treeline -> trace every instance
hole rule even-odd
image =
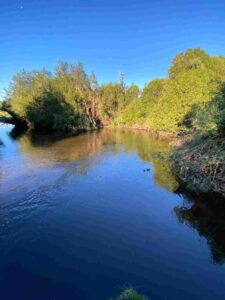
[[[185,99],[185,95],[192,95],[187,102],[181,100],[179,105],[175,103],[174,107],[183,107],[183,112],[180,108],[180,115],[174,114],[179,121],[177,125],[178,132],[188,133],[184,137],[184,141],[182,146],[174,150],[171,156],[171,160],[173,168],[176,174],[185,188],[191,191],[198,192],[216,192],[225,195],[225,143],[224,139],[225,129],[225,57],[211,57],[199,50],[188,50],[184,55],[177,58],[188,62],[188,69],[182,71],[178,64],[174,64],[174,68],[171,70],[176,70],[180,74],[184,73],[184,75],[178,75],[178,77],[183,76],[193,78],[192,85],[190,80],[187,84],[187,90],[183,89],[183,93],[179,95],[180,88],[177,90],[178,94],[178,98]],[[175,77],[169,79],[173,82]]]
[[[221,100],[221,91],[222,85],[225,80],[225,58],[221,56],[215,57],[211,57],[202,50],[198,48],[194,50],[190,49],[183,53],[177,55],[174,59],[171,67],[169,70],[167,79],[157,79],[152,81],[145,87],[141,96],[140,100],[134,100],[129,104],[121,118],[120,123],[124,124],[141,126],[152,130],[170,132],[177,134],[178,133],[202,129],[210,129],[220,126],[224,119],[224,115],[221,115],[221,106],[223,106],[223,100]]]
[[[2,108],[20,121],[26,123],[31,127],[40,127],[64,130],[89,129],[98,127],[102,125],[108,124],[122,112],[131,100],[138,98],[139,92],[139,88],[135,85],[125,86],[122,74],[119,83],[111,83],[99,85],[94,73],[89,76],[86,74],[81,63],[73,65],[60,61],[53,74],[45,70],[31,72],[23,71],[14,76],[10,85],[7,91],[7,95]]]
[[[190,49],[183,53],[176,55],[168,72],[168,79],[156,79],[147,84],[141,92],[137,85],[126,86],[122,74],[118,83],[99,84],[94,73],[89,76],[85,72],[81,63],[73,65],[63,62],[59,63],[53,74],[45,70],[31,72],[23,71],[14,76],[7,92],[6,98],[3,104],[3,109],[18,119],[26,122],[29,126],[38,127],[49,127],[54,129],[71,130],[79,128],[87,129],[112,124],[120,126],[135,127],[163,132],[169,132],[175,134],[198,130],[214,130],[223,131],[225,116],[223,86],[225,79],[225,58],[221,56],[214,57],[210,56],[202,50],[198,49]]]
[[[14,76],[8,89],[1,109],[9,113],[15,121],[23,122],[29,126],[38,128],[42,127],[57,130],[73,131],[79,129],[92,129],[107,125],[111,125],[147,129],[152,131],[188,137],[190,138],[183,146],[175,151],[172,156],[172,163],[178,176],[189,189],[200,191],[216,191],[225,194],[225,143],[223,139],[225,132],[225,56],[210,56],[198,47],[179,54],[174,58],[166,79],[156,79],[148,83],[141,91],[137,85],[126,86],[122,74],[118,83],[99,84],[94,73],[89,75],[85,72],[81,63],[73,65],[61,61],[52,74],[46,70],[30,72],[23,71]]]

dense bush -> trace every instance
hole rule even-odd
[[[159,131],[177,133],[192,130],[214,130],[223,131],[225,127],[225,113],[223,101],[224,93],[221,86],[225,79],[225,58],[221,56],[211,57],[200,48],[188,50],[176,56],[168,73],[168,79],[156,79],[147,84],[141,93],[137,85],[126,86],[122,74],[119,83],[110,83],[99,86],[95,75],[88,76],[80,63],[74,65],[63,62],[59,63],[53,74],[44,70],[40,72],[35,71],[31,72],[22,71],[14,77],[8,91],[6,100],[4,104],[4,109],[32,126],[39,126],[66,129],[80,127],[89,128],[112,123],[119,125],[143,128]],[[43,116],[39,116],[41,111]]]
[[[189,119],[189,127],[195,129],[195,134],[179,148],[175,149],[171,156],[171,161],[175,172],[181,181],[188,190],[200,192],[217,192],[225,195],[225,166],[224,162],[225,156],[225,144],[224,140],[225,126],[225,87],[223,83],[221,87],[211,101],[200,106],[196,106],[190,113],[187,119]]]
[[[212,133],[218,135],[222,135],[225,131],[225,85],[221,83],[221,86],[217,93],[214,96],[210,102],[204,103],[200,105],[195,105],[190,112],[186,115],[185,120],[186,127],[194,129],[197,133]]]
[[[40,72],[35,71],[31,72],[22,71],[13,77],[11,84],[7,92],[7,96],[2,109],[19,119],[26,122],[29,126],[38,127],[45,127],[64,130],[67,129],[86,128],[96,127],[103,123],[108,123],[119,116],[128,104],[139,96],[139,88],[134,85],[126,87],[122,78],[119,83],[110,83],[99,86],[95,74],[87,75],[84,70],[82,64],[79,63],[76,65],[60,62],[52,74],[44,70]]]
[[[225,57],[211,57],[202,50],[198,49],[190,49],[183,53],[177,55],[174,60],[169,72],[169,78],[165,80],[155,80],[149,83],[144,89],[140,99],[132,102],[126,109],[121,120],[122,124],[134,124],[158,131],[168,131],[176,133],[195,128],[192,118],[196,114],[192,114],[193,110],[197,111],[211,101],[218,91],[223,81],[225,81]]]
[[[150,113],[152,103],[157,103],[157,102],[163,94],[166,84],[167,81],[164,79],[157,79],[152,81],[144,88],[144,89],[140,99],[136,96],[131,99],[130,104],[126,108],[123,114],[120,122],[123,124],[134,125],[138,125],[143,127],[147,127],[145,123],[147,118]]]
[[[56,129],[69,130],[77,127],[77,126],[81,127],[85,125],[85,121],[83,116],[78,114],[74,112],[74,110],[72,106],[66,102],[62,94],[49,90],[43,91],[40,95],[36,96],[33,100],[27,107],[26,118],[29,124],[33,125],[33,124],[37,127],[42,127]]]

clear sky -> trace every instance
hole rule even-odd
[[[176,54],[189,48],[200,47],[213,55],[225,55],[225,0],[111,0],[22,0],[18,1],[12,0],[0,0],[0,90],[7,86],[13,74],[22,69],[28,70],[46,68],[52,71],[58,60],[65,60],[71,62],[82,61],[87,72],[95,71],[100,82],[113,81],[117,80],[119,72],[123,72],[127,83],[134,82],[142,86],[151,79],[158,77],[165,77],[172,59]]]

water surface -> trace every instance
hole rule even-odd
[[[131,285],[152,299],[225,299],[225,208],[224,201],[215,199],[211,196],[197,199],[177,192],[178,184],[169,167],[163,158],[170,149],[169,142],[157,140],[145,132],[117,130],[104,130],[66,138],[50,134],[27,133],[19,135],[11,126],[0,126],[0,138],[3,144],[0,148],[0,290],[5,300],[42,300],[53,299],[100,300],[109,299],[119,293],[122,287]]]

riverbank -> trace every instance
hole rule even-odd
[[[211,136],[193,136],[189,135],[179,136],[169,132],[163,132],[151,130],[149,128],[138,126],[113,126],[107,125],[103,128],[117,128],[130,131],[146,131],[152,136],[158,139],[168,141],[171,146],[171,153],[167,153],[166,157],[162,158],[165,160],[170,160],[170,161],[174,175],[178,178],[182,187],[191,192],[204,193],[214,192],[219,193],[225,196],[225,181],[223,177],[225,173],[225,165],[224,161],[225,157],[225,142],[221,137]],[[49,129],[47,130],[42,128],[36,129],[27,129],[33,132],[54,133],[54,138],[59,139],[63,137],[70,137],[78,135],[88,131],[95,131],[104,127],[98,128],[77,128],[76,130],[66,131]],[[161,160],[161,153],[155,153],[155,158],[159,154]]]
[[[124,126],[123,128],[130,130],[141,130],[147,131],[154,137],[164,140],[169,140],[172,148],[171,153],[166,157],[170,162],[172,170],[180,183],[181,187],[190,192],[199,193],[218,193],[225,197],[225,139],[216,133],[208,134],[203,134],[199,135],[195,134],[184,134],[180,135],[169,132],[165,132],[150,130],[149,128],[132,126]]]
[[[6,112],[2,111],[0,111],[0,123],[10,124],[15,125],[15,121],[11,115]]]
[[[108,126],[105,127],[112,127],[125,129],[130,130],[146,131],[154,137],[166,140],[179,140],[178,134],[171,131],[164,131],[156,130],[152,128],[146,126],[138,125],[124,125],[118,124],[120,125],[113,125],[115,124]]]
[[[187,190],[200,193],[211,192],[221,193],[225,197],[225,142],[223,137],[204,135],[200,136],[196,136],[190,139],[183,143],[183,145],[175,149],[171,155],[171,159],[172,167],[175,173],[178,177],[182,184]]]
[[[99,129],[101,126],[145,131],[154,137],[168,141],[171,147],[167,153],[156,153],[155,158],[167,161],[170,156],[174,172],[188,190],[201,192],[210,191],[224,193],[225,188],[222,176],[223,172],[224,148],[222,137],[225,133],[225,58],[221,56],[210,56],[200,48],[190,49],[175,56],[169,69],[167,78],[155,79],[149,82],[142,90],[134,84],[127,86],[122,75],[119,82],[99,85],[94,74],[88,76],[81,63],[76,64],[60,63],[56,66],[55,71],[51,73],[44,70],[40,72],[36,71],[26,71],[20,72],[13,77],[5,99],[2,103],[0,108],[10,114],[15,122],[21,122],[29,128],[39,130],[48,130],[61,135],[76,135],[81,132]],[[182,143],[193,132],[199,132],[203,135],[208,132],[213,132],[214,137],[195,138]],[[161,178],[165,175],[162,171],[159,177]]]
[[[199,135],[195,134],[186,134],[180,135],[168,132],[155,131],[145,127],[127,126],[123,126],[124,129],[131,130],[138,130],[147,131],[154,137],[164,140],[169,140],[172,148],[171,153],[166,157],[170,162],[172,170],[174,174],[180,182],[181,187],[190,192],[199,193],[218,193],[225,197],[225,139],[216,133],[208,134],[203,134]]]

